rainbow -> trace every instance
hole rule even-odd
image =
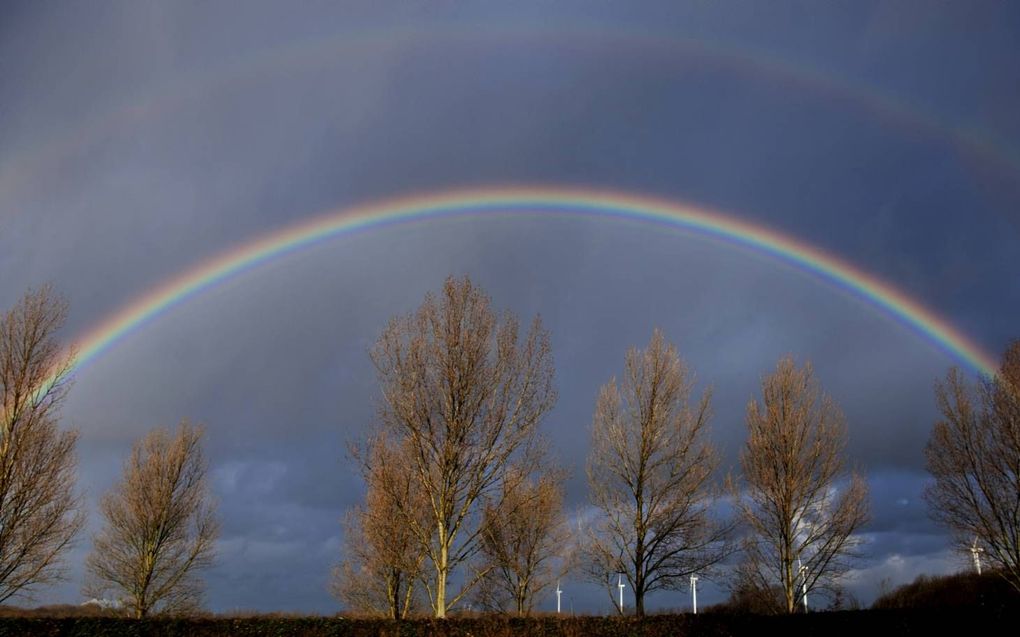
[[[126,305],[90,330],[80,339],[76,358],[69,373],[75,374],[129,334],[170,309],[231,278],[259,267],[263,264],[341,236],[399,224],[444,218],[526,214],[579,216],[656,224],[753,250],[793,266],[863,300],[920,334],[940,349],[984,375],[995,375],[996,360],[944,319],[894,287],[840,259],[777,231],[711,210],[638,195],[580,189],[545,187],[517,187],[459,190],[389,200],[329,212],[270,233],[210,259],[165,282]]]

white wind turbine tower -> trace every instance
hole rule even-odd
[[[980,555],[983,551],[983,548],[977,546],[978,539],[976,535],[970,549],[974,563],[975,569],[979,577],[982,573]]]
[[[690,582],[692,594],[692,598],[693,614],[697,615],[697,596],[696,585],[698,578],[696,575],[692,574],[690,577]]]
[[[807,568],[802,565],[800,556],[798,556],[798,570],[802,583],[802,593],[804,609],[806,614],[808,611],[807,582]]]
[[[561,581],[557,580],[556,596],[557,600],[557,614],[560,614],[561,610],[561,597],[562,591],[560,587],[560,582]]]
[[[622,581],[622,573],[618,577],[619,599],[619,604],[620,614],[622,615],[624,614],[624,610],[623,591],[626,585]]]
[[[813,513],[823,513],[828,507],[832,497],[834,497],[834,489],[830,489],[820,501],[811,506],[806,507],[801,513],[794,534],[798,542],[803,537],[810,537],[814,524]],[[800,553],[806,549],[803,544],[797,548],[798,577],[800,578],[804,610],[805,613],[809,612],[808,597],[808,568],[803,565]]]

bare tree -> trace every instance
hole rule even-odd
[[[364,478],[368,487],[365,506],[351,509],[346,516],[343,559],[334,571],[331,587],[334,596],[356,612],[380,615],[393,619],[402,619],[419,608],[421,595],[419,578],[421,574],[425,555],[412,529],[400,514],[417,515],[414,525],[424,526],[428,525],[427,508],[416,476],[408,462],[407,450],[392,443],[382,434],[369,441],[364,451],[354,454],[361,463]]]
[[[86,586],[86,594],[102,598],[109,590],[118,594],[135,616],[141,618],[155,612],[176,613],[191,611],[200,606],[203,587],[197,571],[211,565],[218,526],[207,483],[207,466],[201,446],[202,430],[182,421],[174,435],[162,428],[154,430],[136,444],[125,467],[122,481],[101,500],[101,508],[106,525],[94,539],[94,548],[86,563],[90,578]]]
[[[436,617],[441,617],[469,592],[481,574],[469,575],[456,595],[448,595],[447,586],[452,571],[477,553],[481,529],[479,503],[497,492],[505,469],[513,460],[525,467],[541,417],[554,405],[553,372],[548,336],[537,317],[522,342],[517,320],[510,312],[498,317],[490,307],[490,299],[468,279],[448,278],[438,299],[430,293],[413,315],[392,320],[371,351],[383,390],[379,420],[398,440],[405,440],[410,452],[410,465],[416,474],[430,513],[429,525],[417,524],[417,517],[402,504],[402,517],[414,532],[434,570],[425,587]]]
[[[67,378],[74,360],[73,353],[62,353],[54,335],[65,322],[68,306],[47,287],[26,294],[16,306],[0,318],[0,446],[0,603],[17,594],[29,595],[38,587],[53,583],[64,576],[62,556],[84,523],[79,496],[75,493],[77,432],[58,430],[59,409],[68,389]]]
[[[799,370],[790,356],[778,362],[776,371],[762,380],[762,403],[752,399],[747,410],[748,440],[740,458],[745,482],[743,493],[737,493],[738,506],[751,532],[745,542],[746,560],[742,570],[747,583],[765,592],[778,585],[783,593],[786,613],[795,612],[805,593],[813,591],[836,593],[839,578],[849,567],[860,539],[855,534],[869,518],[866,481],[856,472],[846,476],[843,456],[846,443],[845,419],[831,398],[821,392],[809,363]]]
[[[631,349],[627,352],[625,375],[620,387],[614,379],[602,387],[597,400],[592,429],[592,448],[588,463],[588,478],[591,501],[603,514],[590,536],[588,550],[589,574],[593,581],[612,584],[613,573],[622,573],[634,594],[636,615],[644,615],[644,597],[649,592],[662,589],[677,589],[687,585],[690,574],[708,571],[730,553],[727,538],[732,525],[715,519],[711,512],[714,496],[710,478],[717,466],[716,453],[707,439],[711,392],[705,392],[696,405],[690,405],[693,377],[673,346],[656,329],[646,350]]]
[[[950,370],[944,383],[936,383],[935,394],[943,419],[936,423],[926,448],[927,467],[934,480],[926,489],[925,496],[934,519],[952,531],[957,548],[968,551],[972,548],[983,551],[983,557],[1020,592],[1020,341],[1013,341],[1005,352],[999,374],[972,385],[965,381],[958,369]]]
[[[480,582],[477,597],[483,607],[504,612],[511,610],[520,616],[531,615],[536,598],[568,570],[572,540],[568,522],[563,510],[563,496],[560,484],[564,477],[562,472],[546,468],[533,478],[512,467],[504,478],[500,498],[484,509],[481,555],[483,577]]]

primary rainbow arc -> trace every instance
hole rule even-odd
[[[996,372],[996,360],[949,322],[893,286],[835,256],[777,231],[711,210],[638,195],[582,189],[543,187],[519,187],[458,190],[396,199],[333,211],[269,234],[213,258],[169,280],[127,304],[84,335],[70,373],[79,371],[132,331],[171,308],[225,280],[274,259],[324,241],[361,230],[444,217],[506,215],[525,212],[575,215],[656,223],[736,244],[787,262],[866,301],[911,328],[951,356],[984,375],[993,376]]]

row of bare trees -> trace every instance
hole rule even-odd
[[[16,595],[26,596],[66,576],[62,558],[85,524],[82,499],[75,487],[77,432],[58,429],[59,410],[69,388],[68,376],[74,361],[74,351],[63,351],[55,336],[67,318],[67,303],[47,287],[26,294],[16,306],[0,318],[0,534],[0,603]],[[154,611],[169,612],[195,608],[200,601],[201,583],[197,571],[210,563],[217,528],[206,479],[207,465],[201,450],[202,430],[183,423],[174,435],[159,428],[136,444],[119,483],[100,502],[105,526],[94,539],[94,548],[86,563],[89,575],[85,593],[102,596],[110,592],[139,618]]]
[[[612,380],[599,391],[592,428],[592,447],[587,468],[591,498],[587,529],[572,530],[563,507],[562,478],[537,427],[556,401],[549,337],[537,317],[523,336],[513,314],[496,314],[488,297],[467,279],[450,279],[439,296],[429,295],[414,314],[392,320],[371,352],[382,387],[377,430],[353,450],[368,488],[365,504],[347,515],[345,560],[337,570],[335,592],[354,609],[402,617],[428,607],[438,618],[470,599],[485,608],[528,614],[536,598],[570,570],[610,585],[613,575],[626,578],[641,614],[647,592],[682,587],[690,574],[711,574],[738,552],[736,587],[743,593],[769,598],[789,613],[812,591],[833,591],[855,555],[868,511],[865,479],[845,469],[846,424],[841,412],[813,378],[811,367],[782,359],[747,408],[748,439],[740,458],[742,477],[717,486],[718,456],[708,439],[711,393],[693,398],[694,376],[658,330],[646,349],[628,351],[621,381]],[[85,522],[74,483],[76,432],[58,428],[59,408],[66,394],[74,355],[60,349],[55,336],[66,318],[67,305],[47,288],[27,294],[0,322],[0,602],[63,577],[62,557]],[[138,616],[195,608],[202,588],[198,572],[211,563],[218,528],[207,482],[201,430],[184,423],[174,433],[157,429],[135,445],[120,482],[100,502],[105,526],[95,537],[86,590],[97,595],[114,594]],[[927,446],[928,468],[934,479],[925,494],[934,518],[952,530],[960,548],[981,552],[989,563],[1020,590],[1020,341],[1009,347],[998,375],[971,384],[955,369],[935,389],[942,416]],[[729,495],[737,515],[723,516],[722,495]]]
[[[414,314],[392,320],[371,352],[382,388],[377,428],[367,441],[353,449],[367,487],[366,503],[347,515],[345,557],[334,573],[334,593],[352,609],[399,618],[428,607],[437,618],[471,599],[485,608],[528,614],[537,595],[570,570],[605,585],[615,603],[615,578],[625,578],[634,595],[636,614],[642,614],[647,593],[682,588],[693,573],[708,577],[741,548],[740,586],[770,594],[779,586],[788,613],[807,592],[832,588],[853,557],[860,529],[869,517],[864,479],[844,469],[846,430],[841,413],[815,382],[809,365],[799,368],[787,358],[762,383],[762,397],[748,406],[749,439],[741,459],[744,479],[717,486],[718,456],[709,439],[711,393],[693,398],[694,376],[658,329],[646,349],[628,351],[622,381],[610,380],[598,394],[592,428],[592,446],[587,467],[591,504],[587,528],[573,529],[563,508],[562,472],[555,470],[536,428],[555,401],[549,339],[537,317],[522,338],[514,315],[495,313],[487,296],[468,279],[448,279],[439,298],[429,295]],[[732,495],[738,515],[722,515],[722,495]],[[737,527],[746,530],[738,543]]]

